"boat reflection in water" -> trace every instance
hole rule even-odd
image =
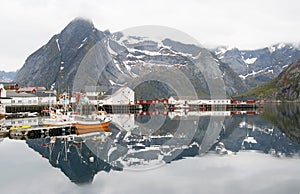
[[[191,112],[187,114],[174,112],[170,113],[155,114],[151,113],[143,113],[139,115],[133,114],[120,114],[112,115],[112,120],[107,130],[87,133],[83,134],[79,132],[76,134],[25,140],[29,147],[48,159],[52,166],[58,168],[73,182],[77,184],[91,183],[97,173],[101,171],[108,172],[112,170],[120,171],[125,170],[147,170],[152,168],[156,168],[167,163],[188,157],[200,156],[209,152],[223,155],[226,154],[235,154],[238,152],[246,150],[255,150],[275,156],[292,156],[295,154],[299,154],[300,146],[292,141],[280,130],[272,125],[262,120],[258,114],[247,115],[242,113],[236,114],[232,112],[211,112],[201,113]]]

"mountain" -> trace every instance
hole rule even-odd
[[[14,80],[17,74],[17,72],[13,71],[10,72],[0,71],[0,82],[10,82]]]
[[[15,81],[22,85],[33,85],[44,86],[49,89],[53,86],[55,88],[61,90],[66,90],[71,82],[72,83],[78,67],[82,59],[91,47],[105,35],[96,29],[90,21],[79,19],[75,19],[67,25],[67,27],[59,34],[54,35],[47,44],[43,46],[27,58],[24,64],[17,74]]]
[[[240,50],[237,48],[224,47],[220,47],[214,50],[213,51],[219,60],[223,62],[228,64],[240,77],[248,87],[253,88],[262,84],[276,77],[289,65],[294,62],[300,58],[300,49],[296,45],[290,44],[281,43],[272,46],[260,49],[252,50]]]
[[[255,96],[261,98],[269,99],[273,100],[292,101],[299,101],[300,99],[300,81],[299,83],[300,77],[300,58],[299,60],[295,62],[289,66],[278,75],[279,76],[270,81],[242,95],[245,96]]]
[[[225,88],[227,95],[230,95],[246,91],[247,87],[233,70],[227,64],[222,62],[212,53],[208,50],[202,47],[166,38],[159,40],[155,40],[145,36],[137,36],[125,35],[121,32],[112,33],[108,31],[100,31],[94,27],[91,21],[80,18],[76,18],[67,25],[60,33],[53,36],[48,43],[29,56],[17,75],[16,80],[20,85],[37,85],[44,86],[49,89],[54,88],[60,91],[83,91],[86,85],[104,85],[110,87],[115,85],[119,86],[128,85],[132,88],[137,90],[138,97],[150,98],[157,97],[167,97],[176,93],[178,95],[191,95],[188,91],[195,90],[196,95],[208,97],[211,94],[215,96],[222,96],[216,91],[221,88]],[[157,90],[161,90],[163,87],[165,92],[157,93],[159,96],[148,96],[155,95]],[[147,91],[147,96],[142,96],[145,95],[144,91]],[[224,80],[225,86],[221,85]]]
[[[276,81],[277,90],[276,91],[274,94],[275,95],[277,99],[294,100],[300,100],[300,60],[297,61],[291,65],[285,70],[275,79]]]

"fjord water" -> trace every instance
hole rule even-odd
[[[111,133],[107,133],[84,135],[77,138],[64,136],[58,137],[17,140],[6,138],[0,139],[0,193],[300,193],[300,187],[300,144],[300,104],[266,104],[262,111],[248,112],[249,114],[233,114],[229,112],[202,113],[192,112],[179,112],[144,115],[125,114],[113,115],[115,121],[110,125]]]

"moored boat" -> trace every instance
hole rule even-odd
[[[99,132],[103,131],[108,132],[110,131],[108,127],[109,124],[111,120],[111,117],[107,116],[106,112],[99,112],[87,116],[77,115],[71,115],[71,112],[64,113],[59,110],[55,109],[54,109],[50,111],[49,110],[50,118],[43,119],[43,125],[46,126],[73,126],[77,129],[75,130],[76,134],[80,134],[94,132]]]
[[[68,113],[63,113],[59,110],[55,110],[57,109],[49,111],[50,117],[51,118],[44,118],[42,122],[43,126],[61,126],[72,125],[73,121],[74,123],[74,118]]]
[[[110,122],[110,120],[106,121],[94,120],[75,120],[72,125],[75,126],[76,129],[75,130],[76,134],[80,134],[101,131],[110,132],[108,126]]]
[[[105,111],[97,111],[99,112],[94,112],[91,114],[85,117],[78,117],[78,118],[74,120],[73,125],[76,129],[76,133],[79,134],[77,133],[83,134],[81,133],[98,132],[110,132],[108,126],[112,119]]]
[[[24,126],[13,126],[9,127],[9,130],[17,130],[28,129],[32,126],[26,125],[22,125]]]

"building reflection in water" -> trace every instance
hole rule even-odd
[[[257,114],[247,115],[221,111],[219,112],[191,112],[187,113],[179,112],[173,112],[169,114],[154,114],[144,113],[140,115],[130,114],[119,114],[113,115],[113,122],[109,125],[110,132],[97,132],[85,134],[73,135],[67,135],[34,139],[27,139],[26,142],[31,148],[49,160],[50,164],[54,167],[58,168],[73,182],[77,184],[91,183],[95,175],[101,171],[108,172],[112,170],[120,171],[128,169],[131,170],[146,170],[158,167],[164,164],[187,157],[194,157],[212,151],[218,154],[234,154],[241,150],[256,150],[276,156],[292,156],[299,153],[300,147],[297,143],[292,142],[287,136],[278,129],[270,124],[264,121]],[[209,125],[218,126],[218,128],[209,128]],[[214,119],[212,124],[212,117],[221,119]]]

